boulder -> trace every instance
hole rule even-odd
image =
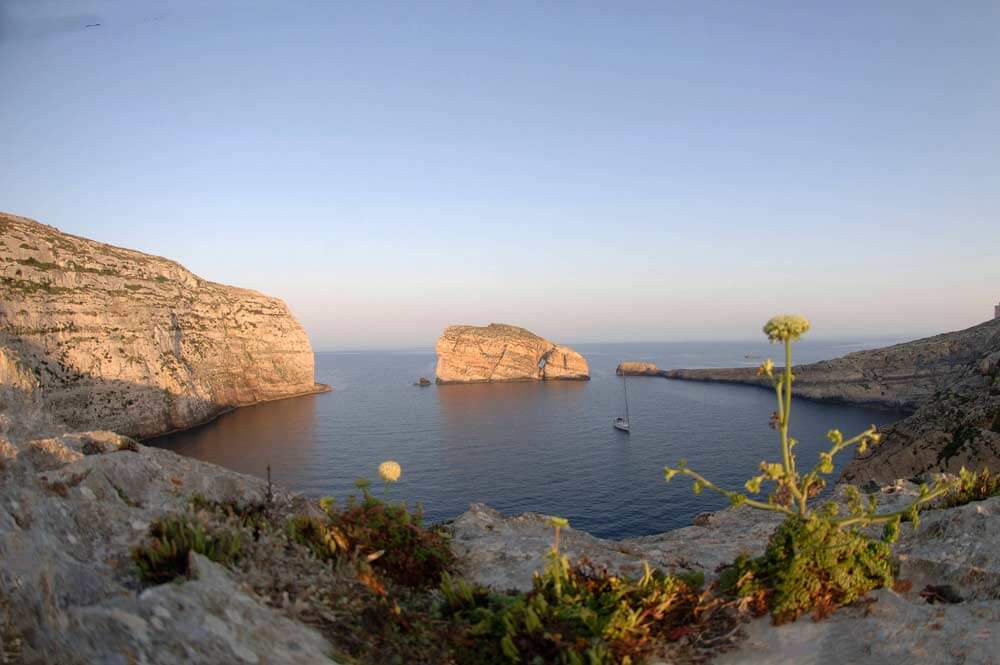
[[[556,380],[589,380],[589,368],[585,358],[569,347],[558,345],[519,327],[493,323],[484,327],[460,325],[447,327],[436,343],[437,358],[436,379],[440,384]]]
[[[643,361],[626,361],[619,363],[615,373],[619,376],[663,376],[663,371],[658,369],[655,363]]]

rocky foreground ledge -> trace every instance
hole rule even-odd
[[[262,597],[247,570],[226,568],[193,554],[188,581],[143,588],[128,552],[141,541],[152,519],[183,508],[196,494],[208,501],[250,503],[265,501],[269,489],[265,482],[104,432],[90,432],[17,443],[0,440],[0,662],[45,663],[330,663],[338,647],[302,619],[310,613],[296,601]],[[807,618],[781,627],[771,626],[767,617],[748,624],[734,638],[736,647],[713,662],[753,664],[804,663],[992,663],[1000,646],[1000,497],[955,508],[925,511],[918,533],[906,525],[895,550],[901,566],[898,577],[910,584],[872,593],[869,599],[816,624]],[[572,529],[563,531],[562,548],[572,558],[585,556],[616,571],[634,575],[645,561],[665,571],[703,571],[710,580],[718,566],[740,553],[759,554],[778,519],[774,515],[743,508],[698,516],[696,525],[663,534],[619,541],[603,540]],[[552,529],[539,514],[505,517],[485,506],[475,505],[449,525],[464,577],[499,588],[527,588],[552,539]],[[951,605],[928,604],[919,592],[929,585],[950,585],[963,602]],[[902,482],[879,491],[887,510],[914,494],[914,486]],[[308,508],[309,501],[274,488],[273,501]]]
[[[772,626],[768,616],[746,624],[734,649],[711,660],[720,665],[784,665],[788,663],[821,665],[907,663],[936,665],[996,663],[1000,642],[1000,496],[988,500],[945,510],[922,512],[919,532],[904,524],[902,538],[893,546],[900,563],[898,590],[884,589],[871,593],[867,599],[817,623],[806,617],[782,626]],[[743,508],[699,515],[696,525],[661,534],[619,541],[603,540],[573,529],[562,531],[561,547],[572,560],[583,556],[612,570],[631,575],[640,575],[643,560],[662,570],[677,573],[699,571],[712,580],[719,565],[732,562],[738,554],[760,555],[780,518],[774,514]],[[551,544],[552,530],[544,516],[530,513],[508,518],[485,506],[476,504],[452,523],[454,547],[462,557],[469,578],[499,588],[530,589],[532,571],[542,567],[545,548]],[[908,504],[917,493],[915,484],[902,481],[877,491],[886,512]],[[930,604],[920,593],[929,586],[946,586],[956,591],[963,601],[956,604]],[[844,490],[840,485],[834,500],[844,501]]]
[[[569,347],[558,345],[523,328],[504,324],[492,323],[487,326],[456,325],[447,327],[436,343],[437,360],[436,379],[438,384],[567,380],[589,380],[589,367],[585,358]]]
[[[326,390],[314,382],[314,357],[307,335],[282,301],[256,292],[205,281],[173,261],[73,236],[26,218],[0,213],[0,431],[15,436],[106,428],[141,439],[193,426],[237,406]],[[18,411],[18,423],[3,414]]]

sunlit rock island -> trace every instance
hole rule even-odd
[[[685,529],[620,541],[598,539],[551,515],[506,515],[479,503],[446,524],[423,524],[387,493],[390,485],[406,482],[407,469],[391,459],[372,471],[386,492],[360,484],[362,499],[351,507],[306,497],[270,482],[142,444],[149,437],[198,425],[232,408],[328,390],[315,381],[312,349],[305,332],[282,301],[251,291],[205,281],[173,261],[72,236],[23,217],[1,214],[0,230],[0,663],[316,663],[638,662],[652,663],[990,663],[1000,651],[1000,485],[990,473],[1000,469],[1000,316],[965,330],[804,366],[719,370],[661,370],[650,362],[622,360],[618,375],[777,386],[775,463],[747,471],[747,486],[724,491],[732,507],[700,515]],[[512,325],[449,326],[437,342],[437,384],[590,379],[588,361],[574,350]],[[788,421],[794,373],[794,394],[811,399],[884,404],[907,409],[912,415],[881,431],[830,434],[830,454],[855,455],[837,486],[823,498],[813,497],[829,468],[795,469]],[[810,328],[802,316],[778,317],[764,327],[769,338],[789,347]],[[666,470],[666,479],[692,481],[698,492],[720,489],[681,464]]]
[[[554,343],[518,326],[495,323],[486,326],[455,325],[447,327],[436,343],[437,362],[436,379],[438,384],[570,380],[590,380],[587,360],[571,348]]]

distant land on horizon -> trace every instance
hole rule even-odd
[[[762,334],[760,338],[740,338],[728,339],[724,338],[643,340],[639,341],[566,341],[567,345],[573,347],[605,346],[642,346],[675,344],[679,345],[686,344],[739,344],[758,345],[767,343]],[[875,344],[879,346],[886,346],[919,339],[948,331],[948,330],[910,335],[897,334],[885,335],[829,337],[816,336],[802,339],[801,343],[810,344],[842,344],[847,346]],[[376,352],[434,352],[434,344],[424,345],[347,346],[334,346],[314,347],[314,353],[353,353]],[[851,352],[845,349],[844,353]]]

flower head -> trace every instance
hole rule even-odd
[[[387,483],[393,483],[399,480],[401,473],[401,467],[398,462],[391,460],[387,460],[379,465],[378,472],[381,478]]]
[[[568,527],[569,523],[567,519],[561,517],[555,516],[548,516],[548,523],[552,526],[556,528],[564,527]]]
[[[764,333],[768,336],[769,341],[773,342],[782,341],[794,341],[811,328],[808,319],[800,315],[780,315],[772,318],[767,322],[763,328]]]
[[[773,378],[774,363],[772,359],[768,358],[759,367],[757,371],[757,376],[766,376],[770,378]]]

